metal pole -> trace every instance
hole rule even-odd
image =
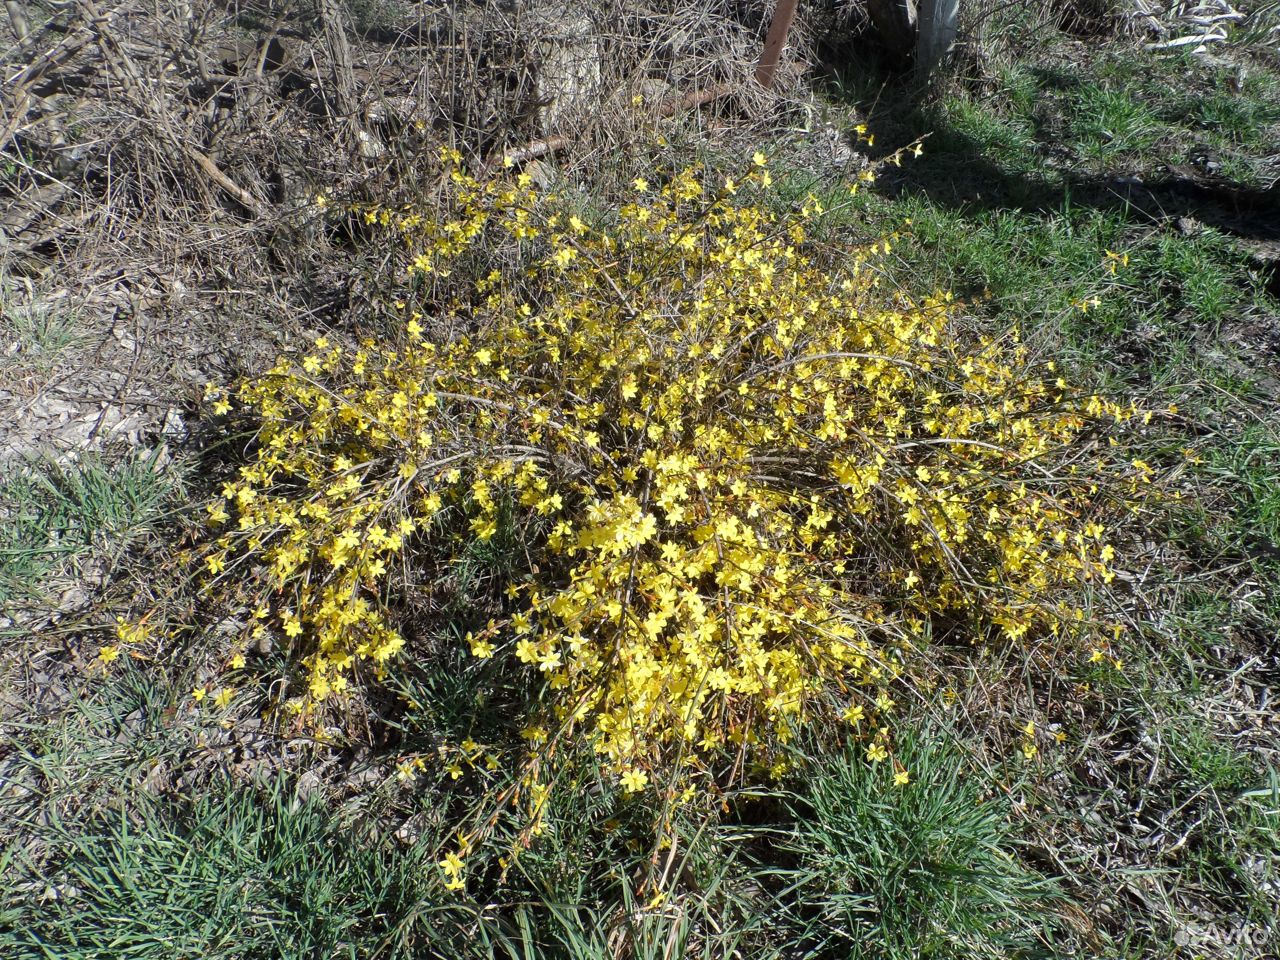
[[[920,0],[916,49],[916,70],[925,77],[950,56],[957,37],[959,0]]]

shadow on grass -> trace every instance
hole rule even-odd
[[[1152,168],[1119,174],[1097,174],[1071,162],[1071,151],[1037,116],[1031,116],[1025,144],[1034,158],[1030,163],[1001,163],[993,146],[961,128],[913,78],[892,72],[872,51],[847,70],[828,72],[824,82],[834,99],[858,104],[877,140],[871,158],[879,161],[922,136],[928,136],[924,156],[900,167],[884,167],[878,186],[891,198],[910,193],[939,205],[973,212],[1003,210],[1043,213],[1071,208],[1123,213],[1127,219],[1153,223],[1191,221],[1245,240],[1267,243],[1280,242],[1280,183],[1262,189],[1226,178],[1194,165],[1151,164]],[[1045,67],[1032,71],[1042,88],[1073,89],[1082,81],[1061,68]],[[995,138],[1018,135],[1007,128],[992,133]]]

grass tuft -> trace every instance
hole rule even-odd
[[[1003,957],[1032,955],[1047,922],[1054,886],[1030,872],[1011,854],[1014,832],[1005,800],[988,792],[988,785],[941,729],[922,729],[901,735],[891,764],[870,765],[852,749],[814,764],[792,807],[796,831],[790,848],[798,860],[788,894],[790,921],[798,930],[798,938],[814,955],[865,958],[961,957]],[[895,771],[911,778],[905,785],[895,782]]]
[[[91,556],[118,557],[132,544],[152,529],[179,488],[176,472],[162,461],[163,447],[149,453],[134,453],[116,461],[95,455],[67,465],[48,459],[31,461],[0,481],[0,603],[39,595],[47,578],[61,565]]]

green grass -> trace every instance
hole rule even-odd
[[[20,295],[0,276],[0,370],[9,375],[26,373],[45,374],[51,371],[65,352],[82,337],[80,319],[74,311],[61,309],[38,298]]]
[[[1198,359],[1221,328],[1249,312],[1270,309],[1268,298],[1249,269],[1247,259],[1229,240],[1209,229],[1193,237],[1154,229],[1118,210],[1074,204],[1069,194],[1053,209],[968,209],[938,202],[921,193],[905,193],[890,202],[875,196],[864,201],[864,230],[876,234],[904,228],[909,237],[897,246],[888,269],[892,281],[914,296],[945,288],[969,300],[976,315],[1006,327],[1015,323],[1040,338],[1047,350],[1076,357],[1092,378],[1102,374],[1105,386],[1127,385],[1128,389],[1187,383],[1204,377],[1251,376],[1249,359],[1230,356],[1230,347],[1215,347],[1215,356]],[[1127,266],[1108,258],[1108,252],[1128,258]]]
[[[413,955],[396,944],[421,942],[422,915],[432,909],[430,851],[424,843],[406,849],[333,816],[324,802],[299,798],[279,779],[260,791],[213,782],[190,804],[161,803],[97,812],[85,824],[52,824],[53,866],[15,907],[11,891],[8,929],[0,929],[0,952],[10,958],[153,958],[163,960],[179,957],[313,960],[320,957],[364,957],[383,947],[390,958]]]
[[[1245,915],[1271,934],[1273,948],[1280,945],[1280,933],[1272,929],[1280,885],[1280,770],[1272,766],[1262,780],[1255,778],[1251,788],[1227,799],[1226,803],[1216,811],[1218,818],[1191,849],[1185,871],[1194,882],[1208,889],[1220,891],[1223,899],[1238,901]]]
[[[1209,790],[1228,795],[1255,785],[1257,774],[1255,763],[1250,755],[1234,748],[1217,734],[1213,726],[1200,716],[1170,716],[1156,729],[1164,749],[1164,753],[1182,783],[1194,790]]]
[[[148,781],[159,784],[179,775],[182,758],[192,749],[200,731],[174,721],[175,705],[189,685],[185,679],[123,657],[111,674],[83,678],[76,674],[37,678],[28,689],[41,712],[33,718],[7,716],[0,721],[8,751],[0,760],[0,772],[8,788],[0,796],[0,849],[14,843],[38,859],[44,825],[57,821],[68,823],[84,820],[96,810],[116,808],[133,797],[149,793]]]
[[[176,471],[161,462],[161,448],[153,452],[131,454],[116,460],[97,455],[87,456],[76,463],[62,464],[50,459],[32,461],[13,470],[0,484],[0,601],[39,596],[48,577],[60,566],[93,555],[105,558],[118,557],[156,525],[180,488]]]
[[[1266,419],[1275,401],[1258,397],[1254,384],[1248,380],[1231,382],[1219,371],[1214,383],[1216,394],[1200,413],[1208,434],[1196,447],[1202,462],[1194,469],[1199,488],[1181,502],[1168,535],[1211,563],[1238,564],[1259,585],[1250,602],[1256,613],[1248,631],[1263,635],[1280,620],[1280,514],[1280,436]],[[1240,414],[1257,405],[1262,415],[1239,424]],[[1220,615],[1212,621],[1215,629],[1233,621]]]
[[[1032,786],[1044,814],[1043,834],[1062,838],[1059,858],[1068,863],[1081,856],[1097,865],[1068,877],[1073,897],[1095,902],[1111,919],[1115,956],[1177,958],[1186,949],[1241,960],[1266,955],[1266,947],[1274,948],[1271,919],[1280,903],[1280,887],[1275,883],[1280,865],[1280,805],[1270,802],[1276,771],[1267,765],[1264,733],[1251,725],[1266,719],[1236,722],[1242,708],[1249,715],[1250,692],[1266,677],[1235,644],[1249,625],[1227,587],[1191,589],[1172,584],[1148,600],[1161,611],[1135,633],[1122,636],[1111,651],[1125,661],[1123,670],[1089,663],[1076,677],[1096,700],[1086,728],[1070,730],[1070,748],[1057,762],[1057,775]],[[1099,889],[1141,890],[1140,905],[1129,906],[1099,893]],[[1241,675],[1250,679],[1242,688],[1235,681]]]
[[[1234,540],[1246,550],[1251,544],[1268,544],[1280,551],[1280,432],[1265,424],[1255,423],[1247,426],[1233,442],[1211,446],[1207,452],[1206,473],[1227,485],[1235,498],[1234,523]]]
[[[190,677],[124,658],[104,677],[90,675],[69,691],[63,706],[46,710],[39,723],[3,723],[8,750],[0,760],[0,862],[0,957],[16,958],[264,958],[366,957],[375,945],[388,948],[387,956],[408,956],[401,943],[425,943],[423,931],[436,903],[429,846],[439,838],[427,831],[419,844],[404,845],[365,817],[339,815],[322,793],[300,793],[291,774],[268,768],[255,783],[231,779],[208,744],[224,735],[219,727],[203,728],[193,715],[179,712],[189,702]]]
[[[910,783],[896,786],[890,764],[872,765],[855,749],[820,760],[808,768],[791,809],[793,835],[788,845],[797,862],[790,872],[793,884],[782,899],[799,943],[816,955],[877,958],[1030,956],[1042,952],[1054,887],[1019,863],[1008,807],[981,769],[975,769],[942,728],[899,729],[894,751],[894,765],[909,771]]]
[[[655,848],[653,830],[661,812],[651,798],[623,796],[600,780],[593,761],[583,760],[577,776],[559,786],[544,835],[518,859],[507,899],[529,904],[514,911],[515,930],[498,928],[497,955],[517,957],[562,957],[568,960],[607,960],[623,949],[639,960],[679,957],[711,959],[737,955],[767,958],[786,956],[789,948],[775,923],[776,910],[764,893],[768,880],[746,861],[745,851],[754,835],[705,813],[677,813],[666,822],[668,845]]]
[[[1159,133],[1156,117],[1145,104],[1125,90],[1109,89],[1103,86],[1085,85],[1071,100],[1071,113],[1068,136],[1078,144],[1085,159],[1100,166],[1121,157],[1146,152],[1158,141]]]
[[[1083,56],[1069,49],[1052,50],[1040,58],[1012,62],[995,71],[995,90],[979,98],[962,91],[950,93],[925,119],[943,131],[942,142],[959,139],[995,160],[1008,172],[1039,170],[1057,182],[1084,173],[1161,175],[1165,163],[1187,164],[1207,150],[1217,155],[1222,175],[1249,185],[1265,186],[1268,162],[1280,143],[1280,75],[1274,67],[1255,62],[1243,67],[1208,63],[1184,52],[1153,55],[1118,44]]]

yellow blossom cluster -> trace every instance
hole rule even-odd
[[[729,181],[686,169],[653,186],[639,178],[616,210],[591,213],[518,177],[480,182],[446,152],[446,212],[364,210],[403,253],[403,337],[344,345],[324,339],[239,388],[236,399],[261,424],[251,458],[209,511],[216,532],[204,563],[213,581],[257,584],[273,610],[252,627],[283,635],[304,661],[309,685],[291,701],[300,709],[343,692],[364,664],[378,672],[404,645],[385,602],[398,564],[518,529],[527,572],[506,586],[504,611],[464,639],[476,658],[507,657],[545,684],[544,706],[524,731],[532,750],[566,734],[586,738],[629,792],[643,789],[663,759],[696,765],[727,744],[777,768],[769,750],[824,703],[853,722],[888,712],[887,684],[909,666],[912,647],[944,634],[970,641],[1001,634],[1011,642],[1088,631],[1082,587],[1114,577],[1104,511],[1143,490],[1150,468],[1115,457],[1100,429],[1135,415],[1134,407],[1074,390],[1051,364],[1035,364],[1017,338],[967,334],[948,295],[912,302],[881,287],[874,249],[851,249],[832,267],[807,245],[807,221],[823,212],[811,197],[788,216],[760,199],[772,185],[764,154]],[[460,259],[501,249],[510,259],[442,304],[422,301],[426,280],[463,269]],[[882,760],[882,735],[867,750]]]

